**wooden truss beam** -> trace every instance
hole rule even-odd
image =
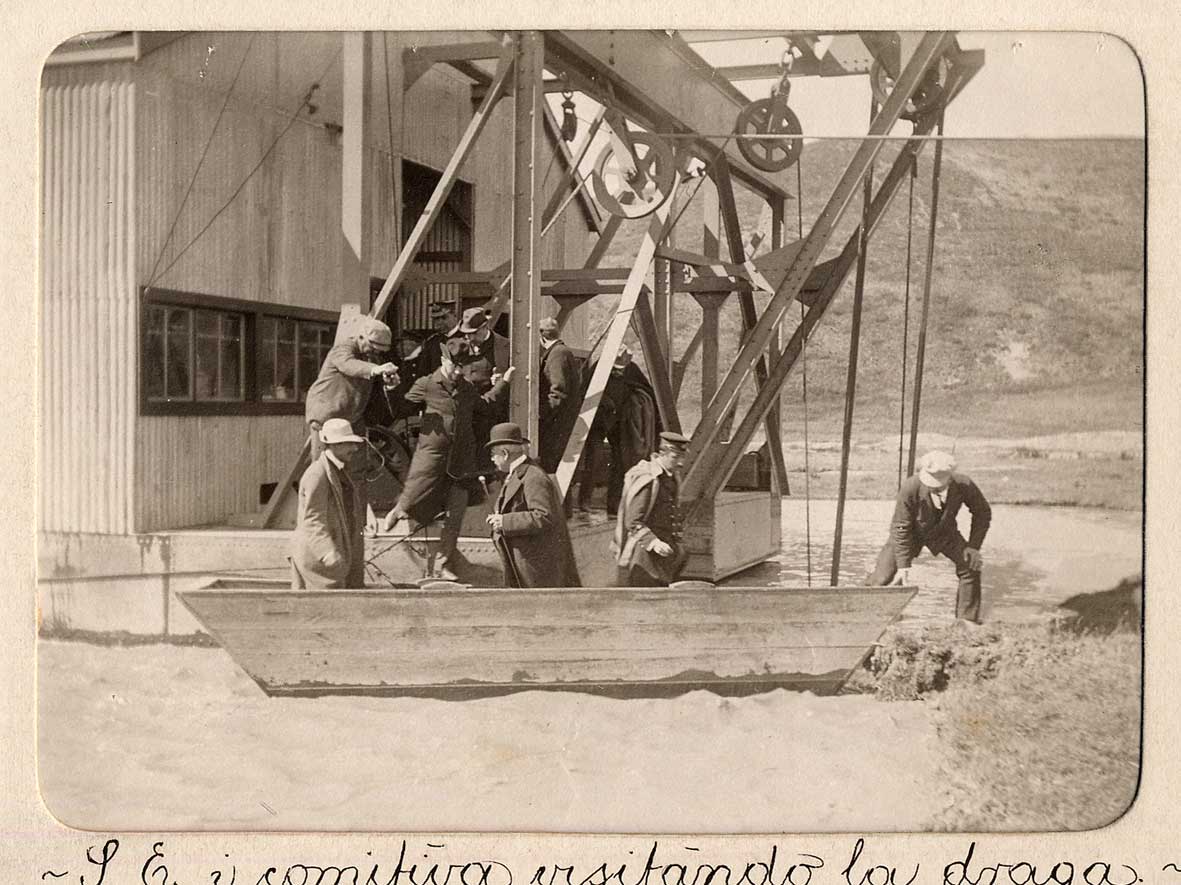
[[[499,41],[467,42],[429,46],[409,47],[403,51],[403,91],[407,90],[413,85],[436,63],[459,63],[500,58],[502,47]]]
[[[897,80],[894,88],[870,128],[869,137],[863,140],[795,257],[790,268],[739,352],[734,363],[705,412],[694,436],[688,454],[689,464],[681,494],[691,499],[715,478],[719,452],[710,448],[717,438],[721,421],[737,401],[741,387],[750,376],[791,304],[807,282],[813,268],[825,248],[868,169],[884,143],[878,136],[887,134],[900,117],[905,105],[929,67],[952,43],[953,37],[947,32],[933,32],[924,36]]]
[[[708,469],[695,473],[692,485],[682,484],[682,499],[689,502],[709,500],[722,488],[740,459],[744,446],[775,401],[777,392],[786,381],[799,356],[803,345],[846,279],[856,260],[861,230],[860,225],[853,233],[839,256],[818,266],[827,270],[827,277],[776,362],[770,369],[767,385],[760,391],[739,426],[730,445],[716,448],[718,457],[709,459]],[[915,158],[925,145],[923,139],[914,139],[907,142],[880,186],[865,217],[868,225],[868,235],[872,234],[910,170]],[[929,131],[931,123],[916,127],[915,135],[921,135]]]

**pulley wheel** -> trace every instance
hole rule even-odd
[[[782,98],[772,97],[754,101],[743,108],[738,115],[735,128],[737,135],[802,135],[802,127],[796,115]],[[738,142],[739,151],[750,164],[763,171],[770,172],[779,172],[789,168],[797,162],[802,151],[803,138],[781,139],[762,139],[740,138]]]
[[[650,134],[642,132],[630,132],[629,136],[634,148],[637,174],[629,174],[632,164],[617,155],[614,143],[607,145],[599,155],[592,176],[592,187],[596,199],[610,214],[629,219],[640,218],[650,214],[660,207],[670,196],[676,171],[674,154],[664,141]]]
[[[945,92],[944,87],[947,72],[945,61],[941,58],[928,69],[919,85],[908,100],[900,116],[904,119],[912,121],[938,108],[943,101]],[[887,71],[880,61],[875,60],[871,68],[870,83],[873,96],[880,106],[884,104],[894,87],[895,80]]]

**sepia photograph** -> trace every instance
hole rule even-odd
[[[54,48],[40,72],[36,541],[36,767],[41,800],[60,824],[83,830],[624,833],[1045,832],[1104,828],[1133,806],[1142,773],[1147,136],[1144,77],[1133,46],[1099,31],[622,30],[94,31]]]

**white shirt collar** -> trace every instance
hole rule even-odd
[[[325,448],[324,454],[328,460],[334,464],[340,470],[345,470],[345,464],[335,455],[331,449]]]
[[[550,349],[553,345],[557,343],[558,339],[547,339],[543,337],[539,338],[542,349],[546,350]]]
[[[528,453],[524,452],[509,465],[509,473],[512,473],[528,459]]]

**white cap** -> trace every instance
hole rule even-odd
[[[319,433],[320,440],[326,444],[330,444],[350,442],[363,443],[367,442],[364,438],[355,434],[349,420],[334,417],[324,422]]]
[[[945,486],[957,465],[953,456],[943,451],[935,450],[922,455],[917,466],[917,474],[921,482],[928,487],[937,489]]]

